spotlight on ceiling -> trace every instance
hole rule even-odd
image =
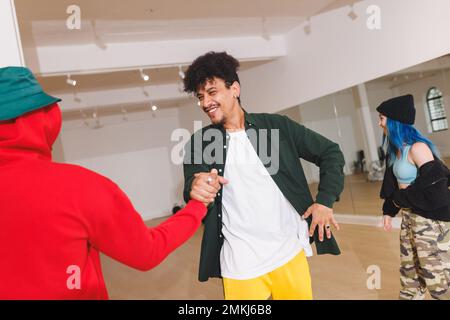
[[[152,111],[155,111],[159,108],[155,105],[151,105],[153,106],[151,107]]]
[[[184,80],[185,78],[185,74],[183,70],[181,65],[179,65],[179,70],[178,74],[181,79]]]
[[[77,85],[77,81],[72,79],[71,78],[70,74],[67,74],[67,78],[66,83],[70,85],[75,86]]]
[[[148,80],[149,82],[150,77],[146,74],[144,73],[143,69],[140,69],[140,75],[143,80],[147,82]]]

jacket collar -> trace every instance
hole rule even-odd
[[[244,112],[244,121],[245,129],[254,128],[257,126],[256,121],[254,114],[250,113],[248,113],[245,109],[241,107],[241,108]],[[225,130],[223,126],[221,125],[212,125],[213,128],[216,128],[222,131],[223,132],[225,132]]]
[[[244,112],[246,128],[248,126],[246,125],[254,126],[256,125],[256,121],[254,115],[254,114],[249,113],[243,108],[242,109]]]

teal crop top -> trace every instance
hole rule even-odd
[[[393,172],[397,179],[400,184],[410,184],[416,179],[418,170],[416,166],[411,163],[408,159],[408,153],[411,147],[408,145],[403,148],[401,157],[400,159],[396,158],[393,165]]]

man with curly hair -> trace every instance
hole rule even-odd
[[[283,115],[247,113],[241,106],[241,88],[238,74],[239,62],[233,57],[224,52],[210,52],[197,58],[188,69],[184,81],[185,91],[196,95],[202,109],[213,123],[195,133],[185,148],[184,173],[185,179],[184,200],[195,199],[204,202],[211,202],[204,220],[204,232],[201,249],[199,280],[206,281],[211,277],[223,278],[225,299],[312,299],[311,278],[306,257],[312,255],[311,243],[315,241],[318,254],[328,253],[338,255],[340,251],[332,234],[330,224],[339,227],[333,216],[332,206],[342,191],[344,158],[338,145]],[[320,182],[316,201],[312,197],[299,158],[315,163],[320,169]],[[217,189],[217,180],[224,186]],[[267,161],[266,156],[270,153],[271,161]],[[212,150],[211,156],[205,155]]]

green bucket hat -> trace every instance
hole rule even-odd
[[[24,114],[50,105],[62,100],[51,96],[45,93],[33,74],[28,68],[22,67],[5,67],[0,69],[0,120],[9,120],[20,116]]]

